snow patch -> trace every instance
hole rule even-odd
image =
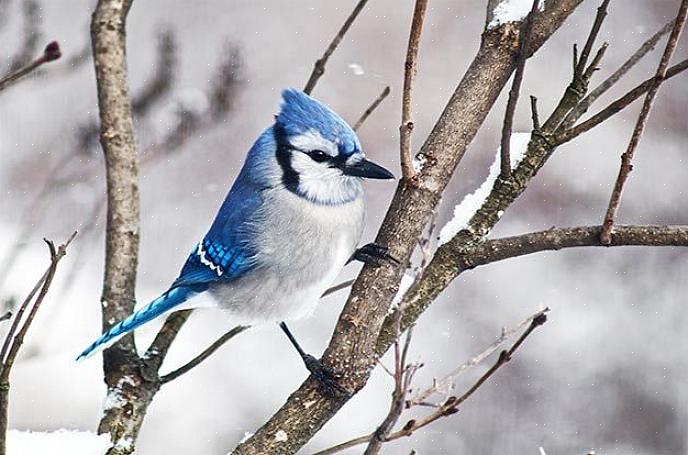
[[[495,7],[492,19],[488,25],[488,30],[508,22],[518,22],[525,18],[531,10],[533,1],[531,0],[503,0]],[[544,0],[540,0],[538,8],[541,12],[544,8]]]
[[[402,276],[402,278],[399,285],[399,289],[393,299],[392,303],[390,307],[390,313],[394,311],[398,306],[401,302],[404,296],[415,280],[415,276],[407,273]]]
[[[416,173],[420,173],[423,169],[427,161],[427,157],[423,154],[419,153],[413,158],[412,162],[412,166],[413,168]]]
[[[63,429],[52,432],[40,432],[13,430],[7,432],[7,454],[12,455],[49,454],[56,455],[104,455],[110,446],[110,438],[108,434],[99,435],[91,432]]]
[[[454,208],[454,216],[441,230],[439,236],[438,247],[448,242],[460,231],[467,228],[471,219],[484,203],[491,191],[500,173],[501,147],[498,147],[495,159],[490,167],[488,176],[478,189],[474,192],[465,196],[463,200]],[[510,165],[512,169],[516,168],[526,153],[531,134],[522,132],[520,133],[513,133],[510,138]]]
[[[284,442],[288,441],[288,437],[287,433],[283,430],[278,430],[275,434],[275,441],[280,442]]]
[[[118,382],[114,388],[108,392],[105,398],[103,405],[103,410],[106,411],[112,409],[118,408],[122,406],[128,402],[122,395],[122,386],[126,384],[131,386],[135,386],[133,379],[128,376],[123,376]]]

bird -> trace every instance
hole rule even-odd
[[[172,311],[195,307],[194,297],[204,293],[210,294],[215,306],[227,311],[232,319],[243,325],[277,321],[304,362],[306,367],[326,388],[342,391],[336,381],[336,374],[302,349],[285,322],[311,316],[319,299],[348,262],[356,260],[380,266],[385,263],[398,264],[385,247],[374,243],[357,248],[364,228],[364,193],[361,179],[395,179],[390,171],[366,158],[357,135],[348,123],[326,105],[298,89],[291,88],[283,91],[281,105],[272,125],[263,131],[247,153],[244,163],[207,233],[192,249],[178,277],[164,293],[105,332],[79,355],[78,361],[114,344],[121,337],[148,322]]]

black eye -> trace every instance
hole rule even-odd
[[[313,150],[307,153],[314,161],[318,162],[322,162],[326,161],[329,157],[326,153],[320,150]]]

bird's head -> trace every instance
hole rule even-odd
[[[389,179],[395,178],[388,170],[366,159],[357,136],[351,127],[338,115],[328,107],[299,90],[287,89],[282,93],[283,101],[273,129],[275,140],[277,146],[276,157],[282,172],[282,181],[289,190],[316,203],[335,204],[348,202],[360,196],[361,191],[360,178]]]

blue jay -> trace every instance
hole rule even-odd
[[[249,151],[244,164],[205,237],[193,248],[179,276],[161,296],[111,328],[80,354],[80,360],[112,344],[132,330],[170,311],[194,307],[192,297],[207,291],[219,307],[229,312],[238,323],[246,325],[269,321],[277,322],[300,354],[308,369],[324,386],[337,388],[335,376],[316,359],[303,351],[283,321],[310,316],[324,291],[331,285],[345,264],[353,259],[380,264],[384,261],[398,262],[382,247],[372,243],[356,249],[364,227],[364,206],[361,178],[394,179],[388,170],[366,159],[356,134],[342,118],[325,105],[295,88],[282,92],[283,103],[274,123],[261,134]]]

